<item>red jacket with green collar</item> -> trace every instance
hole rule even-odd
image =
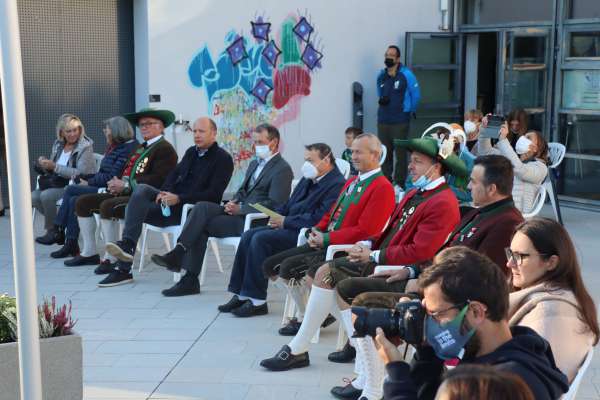
[[[460,220],[459,206],[455,195],[445,182],[433,189],[422,192],[416,189],[409,191],[396,208],[388,225],[375,244],[374,249],[380,250],[378,264],[383,265],[415,265],[432,259],[438,250],[445,242]]]
[[[324,232],[324,248],[333,244],[353,244],[362,240],[374,240],[379,236],[394,209],[395,201],[395,193],[392,185],[382,173],[378,172],[362,181],[357,177],[352,177],[347,181],[330,211],[325,214],[315,228]],[[332,229],[327,228],[332,225]]]

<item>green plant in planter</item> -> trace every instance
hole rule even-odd
[[[11,328],[9,320],[3,317],[4,313],[12,309],[16,309],[16,300],[13,298],[4,294],[0,296],[0,343],[11,342],[13,341]]]
[[[45,299],[42,305],[38,307],[39,326],[40,338],[44,338],[69,335],[72,334],[72,329],[76,322],[72,320],[71,313],[72,308],[71,303],[56,308],[56,300],[53,295],[51,300]],[[0,336],[0,343],[16,341],[18,337],[17,314],[15,299],[3,294],[0,298]],[[5,304],[4,308],[1,304]]]

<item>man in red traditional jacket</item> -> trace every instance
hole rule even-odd
[[[432,258],[448,237],[460,220],[458,201],[446,182],[444,176],[447,171],[456,176],[464,176],[468,173],[463,162],[452,152],[452,148],[446,145],[439,145],[435,139],[426,138],[399,141],[398,145],[407,148],[411,153],[409,168],[415,188],[407,193],[394,212],[387,227],[375,242],[372,251],[369,243],[358,242],[350,251],[348,257],[337,258],[321,266],[316,272],[303,323],[293,340],[285,346],[273,357],[262,361],[260,366],[277,371],[309,366],[308,347],[310,340],[319,328],[329,311],[337,309],[335,286],[347,278],[371,275],[376,264],[417,265]],[[404,276],[399,276],[397,282],[398,292],[403,290],[407,279],[418,274],[417,267],[406,268]],[[352,324],[350,308],[341,315],[343,324]]]

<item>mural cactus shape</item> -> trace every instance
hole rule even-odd
[[[245,168],[253,156],[250,131],[255,126],[263,122],[271,123],[279,127],[299,116],[301,100],[311,94],[312,74],[322,67],[323,52],[317,49],[315,39],[317,35],[316,30],[307,17],[295,14],[289,16],[278,26],[259,18],[250,22],[250,35],[242,35],[233,30],[226,34],[224,46],[221,52],[214,57],[206,44],[192,59],[188,68],[188,75],[192,86],[203,89],[207,97],[210,113],[219,126],[219,141],[234,157],[236,168],[230,189],[236,189],[242,181]]]

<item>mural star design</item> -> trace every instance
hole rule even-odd
[[[271,86],[266,83],[264,79],[259,79],[256,84],[252,90],[252,94],[263,104],[266,104],[268,94],[274,89]]]
[[[271,23],[262,22],[258,21],[260,22],[251,22],[252,30],[252,34],[254,38],[260,41],[263,40],[268,42],[269,40],[269,35],[270,31]]]
[[[320,61],[323,57],[323,54],[318,51],[309,43],[304,50],[301,58],[304,64],[312,71],[316,67],[320,66]]]
[[[226,50],[230,57],[232,64],[236,65],[243,60],[248,57],[248,55],[243,42],[243,37],[240,37],[234,41],[230,46],[228,46]]]
[[[305,17],[302,17],[299,21],[294,27],[293,30],[296,35],[302,40],[308,43],[310,36],[314,29],[306,19]]]
[[[278,57],[282,52],[277,46],[273,40],[272,39],[264,49],[263,48],[262,55],[275,69]]]

